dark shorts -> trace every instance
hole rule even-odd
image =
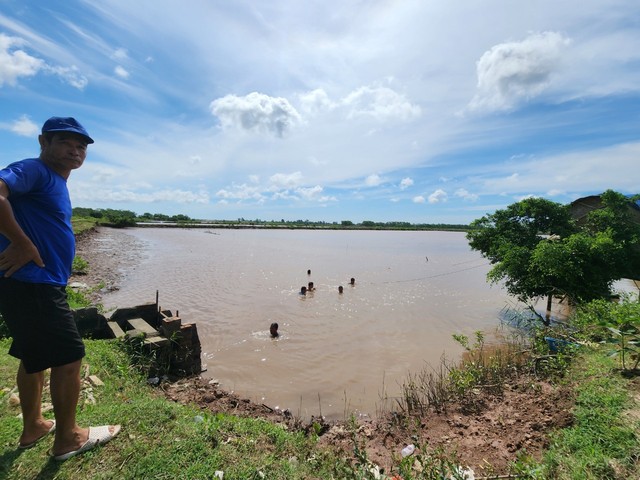
[[[28,283],[0,277],[0,312],[9,329],[13,340],[9,354],[21,360],[27,373],[35,373],[53,367],[63,366],[81,359],[85,356],[85,347],[76,325],[72,312],[68,304],[65,287]]]

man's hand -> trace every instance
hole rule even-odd
[[[35,245],[29,240],[21,243],[12,242],[4,251],[0,253],[0,270],[5,270],[4,277],[8,278],[23,266],[32,261],[40,267],[45,267],[44,263]]]

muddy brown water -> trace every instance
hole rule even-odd
[[[453,332],[472,336],[476,330],[491,332],[498,326],[501,312],[510,302],[504,290],[486,283],[487,261],[468,247],[464,233],[444,232],[189,229],[135,228],[124,231],[135,239],[140,251],[137,261],[124,266],[120,290],[106,295],[102,300],[107,309],[154,301],[157,290],[161,307],[177,311],[185,322],[196,322],[202,344],[205,377],[218,380],[223,388],[269,406],[288,410],[301,417],[321,414],[330,419],[343,419],[352,412],[371,416],[393,404],[407,375],[438,364],[441,358],[458,359],[463,350],[452,338]],[[269,325],[278,322],[280,336],[275,339],[269,336]],[[316,289],[303,296],[299,291],[311,281]],[[108,233],[102,241],[109,243]]]

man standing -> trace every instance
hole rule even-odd
[[[86,157],[87,145],[95,142],[74,118],[52,117],[44,123],[39,140],[41,156],[12,163],[0,171],[0,311],[13,338],[9,353],[20,360],[17,378],[23,416],[23,429],[17,448],[29,448],[55,430],[55,439],[50,453],[55,460],[65,460],[110,440],[120,432],[120,425],[81,429],[76,422],[76,412],[81,386],[80,369],[85,350],[66,297],[66,287],[75,253],[75,238],[71,223],[72,210],[66,182],[72,170],[81,167]],[[51,397],[56,421],[47,420],[42,416],[41,405],[45,370],[50,368]]]

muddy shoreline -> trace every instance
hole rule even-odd
[[[524,449],[534,458],[539,458],[548,444],[548,434],[555,429],[565,427],[572,423],[572,397],[566,390],[521,375],[512,379],[498,396],[480,391],[474,392],[476,409],[471,412],[455,402],[448,405],[445,412],[436,412],[429,408],[422,416],[408,420],[393,412],[381,413],[378,418],[363,420],[358,425],[358,439],[365,442],[368,458],[388,472],[399,457],[401,449],[410,443],[457,452],[461,464],[474,470],[477,476],[506,473],[508,464],[516,460],[517,451]],[[220,389],[216,384],[195,376],[175,383],[162,383],[159,388],[168,399],[185,404],[195,404],[206,410],[264,419],[283,424],[290,429],[310,430],[313,421],[323,427],[319,443],[342,449],[345,456],[353,456],[353,443],[351,431],[341,422],[329,424],[318,418],[303,422],[290,412],[255,403]],[[94,303],[100,303],[103,296],[112,291],[120,289],[127,272],[139,266],[146,252],[146,246],[122,230],[101,227],[78,235],[76,254],[88,262],[89,266],[85,274],[72,276],[69,282],[85,284],[91,290],[90,297]]]
[[[82,272],[74,272],[70,279],[69,284],[79,284],[79,288],[83,288],[94,303],[100,303],[103,296],[120,288],[121,281],[126,275],[126,270],[137,267],[144,252],[145,246],[124,230],[104,227],[95,227],[76,236],[76,255],[87,262],[88,268]]]

